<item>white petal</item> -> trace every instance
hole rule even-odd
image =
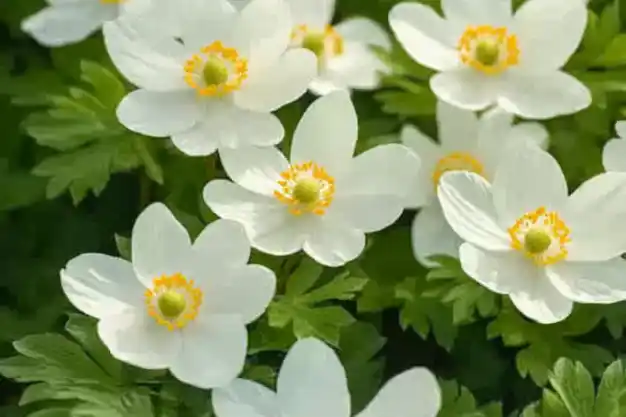
[[[527,122],[524,123],[520,123],[512,127],[504,138],[500,140],[513,143],[525,143],[531,145],[533,145],[545,150],[548,146],[548,140],[549,134],[545,127],[539,123]]]
[[[317,339],[307,338],[296,342],[291,348],[282,364],[277,381],[277,396],[283,415],[291,417],[317,417],[321,416],[344,417],[350,417],[350,399],[345,372],[342,365],[333,350]]]
[[[352,159],[358,134],[358,124],[356,112],[349,95],[344,92],[334,92],[316,100],[306,111],[298,124],[293,137],[290,160],[292,164],[312,161],[325,168],[331,176],[335,176],[344,169],[345,165]]]
[[[357,417],[435,417],[441,408],[441,391],[436,378],[427,368],[412,368],[390,379],[381,389],[369,404]]]
[[[438,188],[438,196],[445,216],[452,229],[463,239],[483,249],[498,251],[506,251],[510,249],[510,241],[508,236],[498,223],[492,195],[491,185],[483,178],[473,173],[468,172],[454,171],[443,175]]]
[[[356,258],[361,254],[365,247],[365,236],[362,231],[351,229],[339,223],[330,221],[324,221],[316,227],[306,239],[303,246],[304,251],[312,258],[322,265],[333,267],[341,266]]]
[[[120,122],[130,130],[147,136],[162,137],[190,130],[200,117],[200,110],[194,92],[190,91],[170,92],[156,92],[140,89],[127,94],[117,107],[117,116]]]
[[[515,15],[512,31],[516,34],[522,57],[521,64],[531,71],[544,70],[553,70],[561,68],[576,50],[583,36],[587,21],[587,11],[584,2],[567,0],[529,0],[518,9]]]
[[[372,20],[360,17],[355,17],[343,21],[335,26],[335,30],[341,35],[344,40],[348,41],[352,41],[369,45],[375,45],[387,49],[391,48],[391,42],[387,33],[382,27]]]
[[[550,266],[547,271],[552,283],[561,293],[571,300],[582,303],[606,304],[626,300],[626,261],[620,257],[611,260],[598,262],[562,262]]]
[[[217,416],[222,417],[275,417],[280,414],[280,410],[278,406],[275,393],[264,386],[255,382],[242,379],[237,379],[224,388],[217,388],[212,391],[212,404]]]
[[[335,7],[335,0],[318,0],[314,1],[310,0],[288,0],[287,2],[289,5],[294,25],[299,25],[303,24],[320,29],[331,22]]]
[[[243,225],[253,247],[270,254],[281,256],[297,252],[301,249],[307,234],[310,229],[305,217],[294,216],[288,213],[287,207],[274,198],[251,192],[238,185],[222,180],[214,180],[207,184],[204,190],[204,199],[208,206],[220,217],[237,221]]]
[[[385,72],[387,68],[367,45],[361,43],[347,42],[344,46],[344,53],[328,61],[325,68],[321,71],[319,78],[323,80],[327,80],[339,89],[345,89],[349,88],[365,90],[373,89],[378,87],[380,82],[380,74]]]
[[[132,233],[132,257],[133,265],[139,277],[145,285],[151,287],[153,279],[161,276],[184,272],[191,250],[191,244],[189,236],[186,230],[177,220],[165,205],[161,203],[153,203],[140,214],[135,223]]]
[[[132,266],[129,262],[122,259],[100,254],[83,254],[69,261],[65,268],[60,272],[63,291],[74,306],[86,314],[99,319],[108,315],[114,314],[132,306],[141,305],[145,289],[138,280]]]
[[[617,133],[620,138],[626,138],[626,121],[617,121],[615,125],[615,129]]]
[[[603,161],[603,165],[606,171],[611,171],[626,172],[626,139],[617,138],[609,141],[605,144],[602,157]]]
[[[482,110],[495,103],[502,85],[502,81],[501,77],[493,76],[487,76],[477,71],[466,68],[462,68],[446,72],[439,73],[433,76],[430,80],[430,86],[433,92],[439,99],[462,109],[475,111]]]
[[[589,89],[574,77],[566,73],[558,71],[537,74],[525,73],[518,71],[509,71],[498,98],[498,104],[506,110],[525,118],[534,119],[546,119],[575,113],[588,107],[591,103],[591,95]]]
[[[234,92],[234,98],[236,105],[244,109],[262,112],[271,112],[297,99],[305,93],[309,84],[317,74],[317,58],[313,53],[305,49],[295,49],[287,51],[277,62],[265,69],[252,74],[244,83],[241,90]]]
[[[564,214],[566,224],[570,229],[571,242],[568,247],[568,259],[580,261],[602,261],[618,256],[626,251],[626,224],[623,220],[626,206],[626,173],[616,172],[609,172],[594,177],[582,184],[571,196],[567,202]]]
[[[226,267],[240,267],[246,264],[250,257],[251,249],[245,231],[241,225],[236,222],[227,220],[219,219],[206,226],[193,243],[193,251],[198,258],[203,259],[205,264],[210,265],[223,265]]]
[[[220,144],[220,137],[213,132],[205,121],[200,121],[189,129],[171,135],[171,140],[175,147],[185,154],[191,156],[207,156],[213,154],[217,149]]]
[[[343,77],[338,77],[338,79],[329,79],[326,73],[323,72],[309,84],[309,91],[319,96],[327,95],[332,92],[339,91],[345,91],[349,90],[348,84],[347,86]],[[331,76],[335,74],[330,74]]]
[[[169,91],[187,89],[191,88],[184,81],[184,63],[187,58],[182,44],[165,35],[157,39],[153,39],[149,35],[153,33],[144,33],[137,23],[140,19],[134,18],[109,22],[104,25],[103,31],[108,52],[114,64],[128,80],[139,87],[154,91]]]
[[[519,311],[526,316],[542,324],[552,324],[563,320],[571,314],[573,307],[573,302],[560,293],[554,286],[546,275],[544,268],[536,268],[536,275],[528,277],[527,281],[534,284],[524,290],[511,293],[510,296],[512,301]]]
[[[474,112],[462,109],[451,105],[443,101],[439,100],[437,104],[437,113],[436,113],[438,129],[438,135],[443,148],[447,152],[469,151],[472,152],[476,149],[478,137],[478,119]]]
[[[499,294],[507,294],[518,291],[522,291],[526,288],[533,285],[532,281],[536,276],[536,268],[532,262],[517,251],[505,252],[495,252],[485,251],[468,243],[464,243],[460,248],[460,259],[464,272],[488,289]]]
[[[231,36],[232,29],[238,15],[236,10],[232,4],[227,0],[214,0],[210,1],[200,0],[184,0],[177,2],[178,6],[181,24],[181,37],[187,49],[200,51],[201,48],[215,41],[220,40],[224,42]],[[154,8],[163,8],[162,4]],[[166,8],[163,12],[172,12]]]
[[[47,7],[24,20],[21,25],[21,29],[43,45],[49,47],[57,47],[79,42],[85,39],[100,28],[104,22],[115,19],[117,15],[117,6],[105,5],[98,2],[74,2]]]
[[[446,221],[438,201],[436,199],[433,203],[425,206],[418,212],[412,224],[411,233],[411,237],[413,252],[417,260],[425,266],[433,266],[437,264],[427,259],[431,255],[446,255],[458,257],[459,247],[463,241],[451,228]]]
[[[389,17],[389,23],[395,35],[403,47],[412,58],[422,65],[439,71],[451,69],[459,65],[458,55],[455,48],[458,40],[454,32],[447,22],[437,15],[433,9],[422,4],[416,3],[400,3],[392,8]]]
[[[177,379],[194,386],[206,389],[224,386],[236,378],[243,369],[246,355],[247,343],[247,330],[239,318],[235,316],[214,316],[200,316],[181,331],[182,346],[181,350],[170,367],[171,372]],[[207,297],[207,303],[212,301]]]
[[[234,36],[233,40],[235,48],[249,59],[248,68],[250,74],[274,64],[286,50],[290,42],[293,25],[288,5],[282,0],[251,0],[241,12],[233,30]]]
[[[114,357],[119,360],[144,369],[166,369],[171,365],[181,348],[181,342],[180,333],[176,331],[170,331],[164,326],[159,325],[153,318],[148,315],[145,308],[135,309],[107,316],[100,320],[98,324],[98,335]]]
[[[503,227],[510,227],[514,225],[517,219],[526,213],[544,207],[548,210],[561,210],[566,202],[568,193],[566,180],[558,163],[550,154],[534,146],[519,146],[507,154],[498,166],[493,182],[493,188],[494,204]]]
[[[435,188],[432,179],[432,172],[437,161],[444,155],[438,144],[420,131],[412,126],[403,126],[400,136],[402,143],[416,153],[421,162],[419,168],[416,172],[415,178],[413,183],[409,188],[406,206],[410,208],[420,207],[428,204],[435,199]]]
[[[463,26],[470,25],[476,26],[479,25],[508,26],[512,18],[511,0],[442,0],[442,8],[446,18],[455,21],[455,23]]]
[[[221,160],[225,170],[229,177],[239,185],[251,191],[269,196],[273,196],[275,191],[280,188],[277,183],[281,178],[281,173],[288,169],[289,165],[286,159],[280,151],[273,147],[243,147],[235,150],[225,149],[220,151]]]

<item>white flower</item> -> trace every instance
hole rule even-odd
[[[626,173],[607,173],[596,176],[583,184],[569,197],[565,178],[557,162],[551,155],[537,147],[522,146],[517,153],[511,153],[498,165],[492,185],[479,175],[466,172],[445,173],[440,182],[438,194],[446,218],[456,233],[467,242],[460,247],[460,259],[464,272],[495,293],[508,294],[515,305],[523,314],[541,323],[554,323],[570,315],[574,301],[582,303],[611,303],[626,299],[626,262],[620,256],[626,249]]]
[[[618,137],[610,140],[605,144],[602,157],[603,161],[603,165],[606,171],[617,171],[626,172],[626,121],[620,121],[615,124],[615,129],[617,133]]]
[[[280,142],[285,134],[281,122],[271,112],[304,94],[316,71],[316,58],[311,52],[301,48],[286,51],[289,46],[292,24],[287,5],[281,0],[253,0],[239,13],[227,0],[179,0],[179,25],[169,24],[179,29],[180,35],[159,27],[163,19],[121,19],[106,24],[104,30],[106,45],[114,63],[126,77],[140,88],[126,96],[117,109],[118,119],[129,129],[148,136],[163,137],[171,136],[175,146],[188,155],[210,155],[218,148],[234,148],[244,145],[268,146]]]
[[[548,135],[546,130],[539,123],[522,123],[512,126],[513,116],[499,108],[495,108],[484,114],[480,119],[472,112],[457,108],[440,101],[437,105],[437,118],[440,144],[437,144],[431,139],[412,127],[406,125],[401,134],[402,142],[416,153],[422,163],[416,173],[415,183],[410,189],[407,208],[422,208],[415,218],[412,228],[412,243],[415,256],[423,264],[429,266],[433,264],[426,258],[436,254],[442,254],[458,257],[458,248],[462,241],[453,231],[445,220],[436,196],[436,188],[441,177],[446,171],[465,170],[477,173],[490,181],[497,165],[514,144],[529,143],[545,148]]]
[[[335,8],[335,0],[286,0],[290,7],[294,24],[291,43],[292,47],[304,47],[315,53],[318,58],[318,76],[309,86],[310,90],[319,95],[323,95],[332,91],[352,89],[369,90],[377,88],[379,84],[379,72],[385,71],[386,67],[371,50],[372,45],[390,50],[391,44],[386,31],[371,19],[357,17],[348,19],[333,26],[331,22]]]
[[[412,174],[419,161],[408,148],[397,144],[379,146],[353,158],[358,131],[356,112],[347,92],[337,91],[320,98],[309,107],[296,128],[291,149],[290,163],[276,148],[252,148],[221,152],[224,169],[235,183],[224,180],[214,180],[205,186],[204,197],[209,207],[220,217],[235,220],[243,224],[253,247],[272,255],[288,255],[302,249],[319,263],[330,266],[339,266],[357,257],[364,249],[366,233],[381,230],[395,221],[402,213]]]
[[[237,378],[229,386],[213,390],[212,401],[217,417],[351,417],[351,404],[345,371],[335,352],[316,338],[301,339],[293,345],[285,358],[277,378],[277,387],[275,392],[255,382]],[[436,417],[441,405],[441,393],[436,379],[428,369],[415,367],[399,374],[388,381],[364,410],[356,416],[361,417]]]
[[[62,287],[69,300],[81,311],[99,320],[98,335],[116,359],[147,369],[168,369],[182,381],[203,388],[209,388],[228,384],[239,374],[244,364],[247,346],[247,333],[245,325],[253,321],[263,313],[275,293],[275,277],[272,271],[260,265],[247,265],[250,254],[250,246],[240,225],[226,220],[219,220],[208,225],[192,244],[186,231],[163,204],[155,203],[144,210],[136,221],[132,234],[132,262],[102,254],[83,254],[71,260],[61,272]]]
[[[544,119],[579,111],[591,105],[590,91],[575,78],[560,70],[579,45],[586,27],[587,15],[586,6],[582,1],[562,0],[528,0],[512,15],[511,0],[442,0],[442,8],[446,18],[442,19],[430,8],[420,3],[404,3],[396,5],[389,14],[390,25],[406,51],[420,64],[438,71],[430,80],[431,89],[443,101],[470,110],[480,110],[496,103],[509,112],[528,118]]]

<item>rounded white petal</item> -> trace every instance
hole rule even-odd
[[[502,141],[510,142],[511,144],[524,143],[529,145],[533,145],[545,150],[548,146],[548,142],[549,134],[545,127],[539,123],[529,122],[520,123],[512,127],[504,138],[501,138]]]
[[[427,258],[433,255],[446,255],[458,257],[459,251],[459,247],[463,241],[451,228],[445,219],[438,201],[436,199],[433,203],[425,206],[418,212],[412,224],[411,233],[411,237],[413,252],[417,260],[425,266],[429,267],[437,265]]]
[[[522,290],[510,293],[511,300],[520,312],[529,318],[543,324],[552,324],[563,320],[571,314],[573,307],[573,302],[560,293],[547,276],[544,268],[535,268],[536,275],[527,278],[527,281],[534,284]]]
[[[485,250],[504,251],[510,250],[510,240],[504,229],[499,225],[493,201],[491,185],[483,178],[473,173],[460,171],[445,173],[441,178],[438,189],[438,197],[445,216],[452,229],[463,239]]]
[[[465,28],[469,24],[475,26],[479,25],[508,26],[512,18],[511,0],[442,0],[442,8],[446,18]]]
[[[269,196],[273,196],[275,190],[279,189],[277,181],[281,179],[281,173],[288,169],[289,165],[286,159],[280,151],[273,147],[244,147],[237,149],[221,149],[220,154],[222,163],[226,172],[231,179],[239,185],[251,191]]]
[[[347,42],[344,47],[344,53],[341,55],[329,60],[325,68],[322,70],[318,79],[318,84],[321,80],[331,84],[337,89],[349,89],[347,88],[366,90],[374,89],[378,87],[380,82],[380,73],[384,73],[387,69],[385,65],[367,45],[361,43]],[[324,93],[319,85],[312,84],[313,88],[319,92]]]
[[[282,256],[296,252],[300,250],[309,231],[314,224],[309,224],[306,217],[293,216],[288,211],[286,206],[274,198],[252,192],[240,186],[224,180],[214,180],[207,184],[204,190],[204,199],[208,206],[220,217],[236,221],[243,225],[252,246],[261,251],[275,255]]]
[[[526,213],[544,207],[548,210],[560,210],[564,207],[568,194],[566,179],[557,161],[548,153],[535,146],[524,145],[510,148],[510,150],[499,163],[493,182],[493,200],[502,226],[507,228],[513,226],[517,220]]]
[[[186,383],[205,389],[225,386],[236,378],[243,369],[245,361],[247,346],[247,330],[239,318],[235,316],[201,316],[181,330],[182,347],[170,367],[170,371],[176,378]],[[210,303],[211,299],[207,296],[206,301]]]
[[[452,27],[431,8],[419,3],[399,3],[392,8],[389,17],[389,23],[395,35],[403,47],[412,58],[422,65],[439,71],[452,69],[459,65],[459,59],[456,49],[457,37]]]
[[[183,45],[165,35],[156,39],[152,38],[153,31],[144,31],[137,22],[139,18],[134,18],[105,23],[103,29],[105,43],[109,54],[114,64],[128,80],[139,87],[154,91],[162,91],[185,90],[190,88],[184,80],[184,64],[187,57]]]
[[[437,104],[437,114],[436,112],[438,131],[438,135],[443,149],[447,152],[469,151],[473,152],[477,146],[479,125],[477,117],[475,113],[449,104],[443,101],[439,100]]]
[[[299,25],[303,24],[320,29],[331,22],[334,13],[335,5],[335,0],[318,0],[314,1],[308,0],[286,0],[290,8],[292,18],[294,25]]]
[[[227,0],[214,0],[210,1],[200,0],[182,0],[175,2],[171,2],[164,0],[171,4],[177,4],[177,10],[173,12],[169,6],[156,3],[154,9],[159,9],[164,13],[174,13],[179,15],[181,32],[180,36],[188,50],[193,51],[200,52],[200,49],[215,41],[219,40],[226,43],[228,38],[232,35],[232,29],[238,16],[237,11],[231,3]],[[163,16],[163,21],[172,20],[174,16]],[[226,48],[230,46],[225,44]]]
[[[509,71],[506,76],[499,93],[498,104],[506,110],[522,117],[532,119],[546,119],[575,113],[588,107],[592,100],[590,91],[584,84],[569,74],[559,71],[535,74],[518,71]]]
[[[562,262],[550,266],[547,271],[553,285],[564,295],[571,300],[582,303],[588,303],[605,304],[618,302],[626,299],[626,261],[620,257],[606,261],[596,262]]]
[[[309,84],[317,74],[317,58],[313,53],[305,49],[294,49],[288,51],[277,61],[272,65],[251,75],[244,83],[241,90],[234,92],[234,101],[239,108],[262,112],[271,112],[297,99],[305,93]]]
[[[335,26],[335,30],[341,35],[344,40],[362,43],[368,45],[373,45],[388,49],[391,48],[391,42],[387,33],[382,27],[372,20],[370,19],[359,17],[355,17],[343,21]]]
[[[251,250],[249,242],[245,233],[245,229],[238,223],[230,220],[219,219],[206,226],[193,243],[193,251],[198,259],[202,259],[206,265],[223,265],[226,267],[239,267],[245,265],[250,258]]]
[[[137,219],[132,231],[132,257],[133,265],[141,281],[148,286],[152,286],[152,280],[163,275],[171,275],[177,273],[184,273],[191,253],[191,242],[187,231],[177,220],[167,207],[161,203],[153,203],[142,212]]]
[[[322,222],[307,236],[302,249],[312,258],[320,264],[331,267],[339,267],[356,258],[361,254],[365,247],[365,235],[362,231],[348,228],[339,223],[330,221]]]
[[[307,338],[296,342],[291,348],[284,360],[277,379],[277,398],[283,415],[291,417],[317,417],[321,416],[344,417],[350,417],[350,395],[348,391],[346,375],[342,365],[333,350],[317,339]]]
[[[605,144],[603,151],[602,157],[604,169],[608,171],[626,172],[626,139],[616,138],[617,139],[612,139]]]
[[[98,335],[114,357],[119,360],[144,369],[164,369],[169,368],[179,353],[181,348],[181,333],[176,331],[170,331],[164,326],[159,325],[153,318],[149,316],[145,308],[140,307],[136,309],[130,309],[120,313],[107,316],[100,320],[98,324]]]
[[[334,74],[323,73],[313,80],[309,85],[309,91],[319,96],[327,95],[332,92],[339,91],[346,91],[350,88],[347,86],[343,77],[338,77],[331,79],[328,77],[332,77],[337,76]]]
[[[354,151],[358,134],[358,123],[355,109],[349,95],[345,92],[334,92],[316,100],[306,111],[298,124],[293,137],[290,160],[292,164],[312,161],[325,168],[330,176],[335,176],[342,171],[352,158]]]
[[[610,259],[626,252],[626,224],[623,220],[626,206],[626,173],[618,172],[609,172],[594,177],[582,184],[571,196],[567,202],[564,212],[565,221],[570,230],[570,236],[571,242],[568,246],[568,260],[585,261],[601,261]]]
[[[439,99],[457,107],[467,110],[475,111],[482,110],[495,103],[497,99],[503,84],[501,77],[493,76],[487,76],[477,71],[467,68],[461,68],[455,70],[439,73],[433,76],[430,80],[430,86],[433,92]]]
[[[217,416],[222,417],[275,417],[281,414],[278,406],[275,393],[262,385],[252,381],[241,379],[237,379],[224,388],[217,388],[212,391],[212,404]]]
[[[427,368],[412,368],[390,379],[361,413],[356,417],[436,417],[441,407],[441,391],[435,376]]]
[[[617,133],[620,138],[626,138],[626,120],[624,121],[620,121],[616,122],[615,127],[615,129]]]
[[[485,251],[468,243],[464,243],[460,248],[460,259],[464,272],[466,273],[480,284],[492,291],[499,294],[509,294],[513,292],[522,291],[533,285],[532,281],[536,276],[536,268],[532,262],[517,251],[505,252],[495,252]]]
[[[407,198],[406,207],[413,208],[424,206],[436,199],[434,184],[432,178],[432,173],[436,163],[444,154],[439,145],[430,138],[417,129],[412,126],[403,126],[400,136],[401,142],[415,153],[418,157],[420,161],[419,169],[415,172],[415,177],[413,183],[409,187]]]
[[[62,288],[67,297],[74,306],[86,314],[99,319],[122,311],[132,306],[142,305],[145,288],[138,280],[133,269],[132,264],[125,260],[101,254],[83,254],[69,261],[64,269],[60,271]]]
[[[191,128],[171,135],[171,140],[175,147],[185,154],[191,156],[207,156],[213,154],[217,149],[220,144],[219,140],[220,136],[216,135],[210,128],[205,121],[199,121]]]
[[[581,1],[561,0],[529,0],[522,5],[515,14],[512,31],[517,37],[521,58],[520,65],[529,71],[554,70],[563,67],[569,58],[576,50],[583,36],[587,21],[587,12],[585,3]]]
[[[194,92],[190,91],[168,92],[156,92],[140,89],[127,94],[117,107],[117,116],[120,122],[130,130],[148,136],[163,137],[190,130],[200,117],[200,110]]]
[[[276,286],[276,277],[270,269],[259,265],[248,265],[236,267],[219,271],[210,266],[208,258],[205,268],[207,275],[202,285],[205,290],[205,298],[207,305],[203,306],[208,314],[229,315],[236,316],[245,324],[253,322],[264,313],[275,294]]]
[[[104,22],[115,19],[117,15],[117,5],[106,5],[99,2],[71,2],[47,7],[24,20],[21,25],[21,29],[32,37],[39,43],[48,47],[58,47],[79,42],[85,39],[100,28]]]

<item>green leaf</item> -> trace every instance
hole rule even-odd
[[[561,398],[572,417],[593,417],[594,398],[595,396],[593,380],[591,376],[581,363],[576,363],[564,358],[560,358],[555,365],[554,370],[549,379],[552,386]]]
[[[593,63],[593,65],[607,67],[609,68],[622,66],[626,65],[626,34],[620,34],[611,40],[602,54]]]
[[[461,386],[454,381],[440,381],[442,396],[442,407],[437,417],[502,417],[502,410],[500,405],[495,403],[488,404],[482,407],[478,406],[474,397],[469,390]]]
[[[293,311],[293,327],[294,333],[298,338],[315,337],[323,340],[335,346],[339,343],[341,329],[354,323],[355,319],[344,309],[338,306],[329,306],[331,307],[307,308],[295,308]]]
[[[594,409],[594,417],[622,417],[626,411],[626,372],[624,369],[623,362],[618,360],[611,364],[606,370],[599,385],[597,397]]]
[[[286,295],[290,297],[296,297],[302,295],[312,288],[320,277],[324,269],[323,267],[313,260],[309,258],[304,258],[294,272],[288,279],[286,286]]]

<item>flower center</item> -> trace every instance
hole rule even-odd
[[[116,4],[121,3],[127,1],[125,0],[100,0],[101,3],[106,4]]]
[[[521,251],[537,265],[546,265],[555,263],[566,258],[568,253],[567,249],[567,245],[570,241],[569,235],[570,231],[557,212],[552,211],[548,211],[543,206],[532,212],[528,212],[518,219],[514,225],[508,229],[511,240],[511,247]]]
[[[498,74],[510,67],[518,64],[520,52],[518,46],[517,38],[514,34],[509,34],[505,27],[495,27],[488,25],[482,25],[480,26],[468,26],[460,38],[458,44],[458,48],[461,61],[465,64],[488,75]]]
[[[328,25],[322,30],[315,30],[306,25],[298,25],[293,29],[291,39],[291,47],[301,47],[309,50],[315,54],[322,65],[329,59],[344,53],[344,41],[341,36],[332,26]]]
[[[453,152],[439,159],[433,171],[432,180],[435,187],[437,187],[443,174],[450,171],[467,171],[475,173],[482,176],[484,175],[484,168],[480,161],[479,161],[470,154],[463,152]]]
[[[181,274],[175,274],[170,276],[163,276],[153,279],[153,286],[145,292],[147,310],[149,315],[154,318],[158,324],[166,327],[170,330],[182,328],[190,322],[194,320],[203,301],[203,294],[201,290],[195,287],[193,280],[188,280]]]
[[[197,90],[200,95],[205,96],[222,96],[238,89],[248,76],[248,64],[246,59],[241,57],[235,48],[226,48],[220,41],[216,41],[211,44],[202,48],[200,54],[194,54],[186,63],[184,67],[185,75],[185,80],[189,86]]]
[[[274,192],[275,197],[280,201],[288,205],[290,213],[296,215],[300,215],[307,212],[322,216],[331,203],[334,195],[335,189],[334,179],[323,168],[312,162],[307,162],[299,164],[292,165],[285,171],[281,173],[281,178],[277,183],[280,189]]]

